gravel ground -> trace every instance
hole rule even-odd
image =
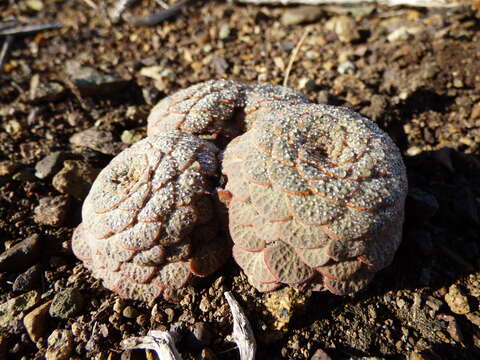
[[[13,19],[29,21],[33,24],[62,23],[61,28],[13,37],[0,76],[0,358],[12,359],[141,359],[152,357],[142,351],[121,351],[121,339],[145,334],[149,329],[178,330],[182,336],[178,347],[184,359],[238,359],[237,351],[228,338],[233,324],[223,292],[231,290],[251,320],[258,343],[258,359],[480,359],[480,243],[480,19],[469,7],[435,10],[362,6],[285,7],[245,6],[216,1],[191,2],[174,17],[153,27],[133,23],[162,7],[154,0],[136,2],[124,20],[112,25],[107,14],[113,7],[113,1],[7,0],[0,4],[0,25]],[[266,295],[255,291],[231,259],[216,275],[195,282],[186,297],[177,304],[160,301],[153,305],[119,299],[91,277],[69,250],[69,240],[74,227],[80,222],[81,204],[95,176],[119,151],[145,136],[146,117],[153,104],[168,94],[203,80],[226,78],[246,82],[283,83],[291,54],[303,36],[303,41],[288,78],[288,85],[300,90],[315,102],[348,106],[376,121],[395,140],[405,157],[410,185],[403,240],[393,265],[378,274],[367,290],[353,296],[340,297],[323,293],[299,293],[286,289]]]

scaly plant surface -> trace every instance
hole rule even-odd
[[[118,155],[100,174],[85,201],[82,213],[83,221],[74,233],[73,250],[97,278],[103,279],[105,286],[129,298],[151,301],[162,294],[168,298],[187,283],[192,274],[206,276],[220,267],[230,255],[228,243],[221,231],[222,218],[227,212],[219,209],[213,195],[214,186],[226,181],[225,190],[220,190],[228,211],[228,228],[233,244],[233,255],[253,286],[261,291],[271,291],[284,284],[297,288],[327,289],[336,294],[353,293],[365,287],[377,271],[389,265],[401,240],[404,202],[407,188],[405,169],[399,151],[389,137],[372,122],[348,109],[312,104],[301,93],[289,88],[265,84],[248,85],[226,80],[215,80],[195,85],[166,98],[154,107],[148,119],[148,137]],[[220,161],[225,178],[220,180]],[[227,149],[221,153],[216,146]]]
[[[216,235],[219,229],[212,200],[208,195],[213,189],[214,180],[218,173],[217,149],[214,145],[189,134],[177,131],[169,131],[159,135],[150,137],[138,142],[115,157],[107,167],[101,171],[83,205],[82,214],[83,221],[74,232],[72,246],[75,255],[82,260],[96,278],[102,279],[105,286],[125,297],[149,301],[163,294],[167,298],[173,298],[176,289],[186,285],[192,273],[203,277],[216,270],[229,256],[228,244]]]
[[[224,152],[223,173],[229,178],[225,189],[233,195],[229,205],[229,230],[234,243],[233,255],[248,277],[251,284],[261,291],[270,291],[282,284],[298,287],[303,284],[313,285],[317,289],[326,288],[336,294],[356,292],[365,286],[376,272],[390,263],[401,240],[404,201],[407,187],[404,167],[399,152],[391,140],[372,122],[347,109],[310,104],[306,105],[285,106],[255,120],[252,129],[232,141]]]

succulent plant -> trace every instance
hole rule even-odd
[[[263,114],[268,112],[279,104],[294,105],[310,102],[303,94],[291,88],[266,84],[248,85],[226,80],[212,80],[191,86],[161,100],[152,110],[148,118],[147,136],[152,136],[170,130],[178,130],[193,134],[209,140],[220,141],[220,145],[224,147],[231,139],[239,135],[251,126],[252,121]]]
[[[74,232],[72,246],[74,252],[92,272],[95,277],[103,280],[105,286],[128,298],[150,301],[161,295],[172,297],[174,291],[186,284],[192,274],[203,276],[215,271],[229,256],[227,244],[217,234],[219,229],[212,200],[209,195],[218,171],[217,148],[212,144],[192,135],[177,131],[169,131],[164,133],[141,140],[115,157],[108,166],[101,171],[85,200],[82,211],[82,222]]]
[[[260,291],[271,291],[283,284],[297,287],[307,283],[315,289],[327,289],[336,294],[356,292],[365,286],[376,272],[390,263],[401,240],[404,201],[407,185],[404,167],[399,151],[390,139],[374,123],[347,109],[311,104],[284,106],[279,105],[277,109],[255,121],[251,129],[231,142],[224,151],[223,172],[229,178],[225,189],[233,195],[229,203],[229,231],[234,242],[233,255],[246,274],[250,283]]]
[[[212,80],[191,86],[161,100],[152,110],[148,118],[147,136],[152,136],[170,130],[178,130],[203,137],[209,140],[215,140],[220,136],[226,136],[230,138],[239,135],[240,130],[235,128],[237,124],[233,120],[238,110],[244,107],[244,87],[237,82],[225,80]]]
[[[215,271],[230,255],[230,246],[221,224],[226,223],[232,240],[234,258],[246,274],[250,283],[260,291],[271,291],[283,284],[298,288],[327,289],[336,294],[356,292],[365,286],[376,272],[390,263],[401,239],[404,201],[407,185],[404,166],[397,147],[374,123],[348,109],[313,104],[302,94],[290,88],[265,84],[247,85],[225,80],[217,80],[198,84],[167,97],[154,107],[148,119],[148,137],[122,152],[100,173],[85,201],[82,212],[83,221],[73,234],[72,250],[104,285],[126,297],[150,301],[162,295],[169,298],[194,275],[205,276]],[[213,189],[225,182],[225,189],[219,191],[228,209],[228,218],[215,199]],[[220,158],[221,163],[224,179],[220,176]]]

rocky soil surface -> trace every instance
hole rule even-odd
[[[114,7],[114,1],[6,0],[0,4],[0,41],[6,52],[0,72],[0,358],[12,359],[138,359],[153,358],[143,351],[122,351],[120,340],[145,334],[149,329],[176,330],[182,335],[178,347],[184,359],[238,359],[237,350],[228,337],[232,328],[232,319],[223,292],[231,290],[251,320],[258,343],[258,359],[480,359],[480,144],[480,19],[470,7],[439,9],[390,8],[374,6],[271,7],[233,4],[221,1],[192,1],[173,17],[153,26],[146,26],[141,18],[163,9],[157,0],[137,1],[122,21],[111,23],[109,16]],[[74,227],[80,223],[81,204],[97,174],[117,153],[145,136],[147,112],[164,96],[194,83],[215,78],[226,78],[246,82],[282,83],[296,46],[300,45],[287,82],[317,102],[351,107],[379,124],[397,143],[405,158],[409,181],[404,237],[393,265],[378,274],[367,290],[353,296],[340,297],[324,293],[296,293],[289,288],[263,295],[251,287],[232,259],[214,276],[197,281],[188,295],[177,304],[160,301],[148,304],[120,299],[93,279],[71,252],[69,241]],[[7,37],[1,29],[9,20],[23,21],[14,28],[58,22],[62,27]]]

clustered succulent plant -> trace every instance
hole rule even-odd
[[[152,111],[148,120],[148,137],[120,153],[99,175],[85,201],[82,211],[83,221],[75,231],[72,243],[73,251],[105,286],[126,297],[150,301],[163,294],[167,298],[188,282],[192,275],[205,276],[217,270],[229,257],[230,245],[222,231],[221,218],[228,213],[228,231],[233,243],[233,255],[252,285],[260,291],[271,291],[283,284],[298,288],[330,291],[336,294],[353,293],[365,287],[377,271],[389,265],[401,240],[407,182],[401,155],[391,139],[371,121],[348,109],[310,103],[302,94],[290,88],[265,84],[247,85],[225,80],[215,80],[195,85],[163,99]],[[222,211],[213,191],[223,181],[225,188],[219,191],[228,211]]]

